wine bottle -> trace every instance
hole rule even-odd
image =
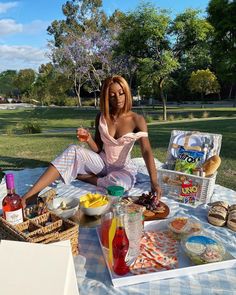
[[[7,220],[6,221],[14,225],[23,222],[23,208],[22,204],[21,197],[15,193],[14,179],[14,175],[10,173],[5,175],[6,180],[7,194],[4,198],[2,202],[3,217]]]

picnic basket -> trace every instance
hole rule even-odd
[[[176,154],[180,146],[182,146],[187,149],[203,150],[201,145],[205,142],[207,142],[209,147],[210,147],[209,151],[208,158],[214,155],[219,155],[221,147],[222,138],[221,134],[206,133],[197,131],[172,130],[168,148],[166,162],[158,170],[158,179],[164,195],[174,198],[174,199],[184,203],[188,203],[195,206],[201,203],[208,203],[210,200],[213,193],[217,172],[209,177],[200,176],[181,172],[173,170],[175,169]],[[192,189],[194,192],[194,197],[191,197],[191,193],[185,198],[181,196],[181,192],[183,189],[183,183],[191,183]]]
[[[70,240],[72,253],[75,257],[79,253],[78,246],[78,225],[71,221],[67,219],[62,219],[56,215],[50,212],[48,212],[41,215],[31,219],[26,218],[23,222],[19,224],[13,225],[9,223],[2,217],[0,217],[0,240],[2,239],[20,241],[38,243],[46,244],[63,240]]]
[[[2,217],[0,215],[0,239],[12,240],[29,242],[46,244],[59,241],[66,240],[70,240],[72,253],[74,257],[79,254],[78,238],[79,232],[79,225],[75,223],[68,219],[64,219],[51,212],[46,212],[42,214],[31,218],[24,217],[24,222],[14,225],[13,225],[8,222]],[[40,196],[40,198],[44,200],[45,203],[56,196],[55,190],[50,190]]]

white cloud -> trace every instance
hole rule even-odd
[[[0,36],[7,35],[11,34],[20,33],[23,31],[23,26],[22,24],[18,24],[14,21],[16,20],[8,19],[1,19],[0,22]]]
[[[10,9],[15,7],[18,6],[18,2],[10,2],[4,3],[0,2],[0,13],[5,13]]]
[[[22,25],[24,24],[18,23],[16,23],[16,21],[12,19],[0,19],[0,36],[8,35],[12,34],[16,34],[20,33],[22,34],[33,35],[37,34],[44,33],[46,32],[47,28],[50,24],[50,22],[43,21],[39,20],[35,20],[28,24]]]
[[[49,62],[49,60],[47,56],[46,55],[46,50],[41,50],[43,49],[36,48],[29,46],[18,46],[0,45],[0,72],[1,72],[8,69],[13,69],[17,70],[27,68],[32,68],[36,70],[38,69],[38,68],[41,64]]]
[[[43,32],[46,32],[47,28],[51,23],[52,22],[48,22],[39,20],[35,20],[30,23],[23,26],[23,32],[27,34],[35,34]]]

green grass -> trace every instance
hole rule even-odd
[[[77,142],[75,135],[76,128],[81,124],[90,127],[90,123],[95,117],[98,110],[93,109],[89,110],[83,110],[76,108],[37,108],[39,109],[0,110],[0,168],[7,169],[14,169],[31,168],[48,165],[48,162],[52,159],[70,144]],[[208,108],[201,111],[216,112],[217,117],[205,119],[197,119],[191,120],[187,119],[179,121],[164,122],[154,121],[148,125],[149,131],[149,135],[154,155],[161,161],[165,161],[171,132],[173,129],[184,130],[196,130],[213,133],[219,133],[223,135],[223,139],[221,151],[222,164],[217,175],[217,183],[236,190],[236,148],[235,144],[236,140],[236,124],[235,109],[231,108],[217,108],[217,110]],[[23,134],[20,127],[25,121],[30,119],[39,121],[42,127],[43,133],[35,134]],[[141,156],[139,146],[135,145],[132,154],[133,158]],[[196,119],[199,109],[190,108],[187,113],[193,113]],[[6,134],[7,127],[13,129],[13,133]],[[148,116],[154,109],[144,109]],[[169,112],[176,110],[172,107]],[[155,110],[155,114],[162,111]],[[138,112],[143,112],[139,108]]]

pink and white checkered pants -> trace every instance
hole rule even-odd
[[[106,188],[111,185],[118,185],[124,187],[126,191],[132,188],[136,181],[136,170],[133,165],[120,167],[118,166],[107,165],[105,161],[105,155],[103,152],[98,154],[86,148],[84,148],[78,145],[70,145],[66,150],[53,161],[51,162],[59,172],[61,176],[64,183],[68,184],[77,177],[78,174],[94,174],[98,176],[97,186]]]

